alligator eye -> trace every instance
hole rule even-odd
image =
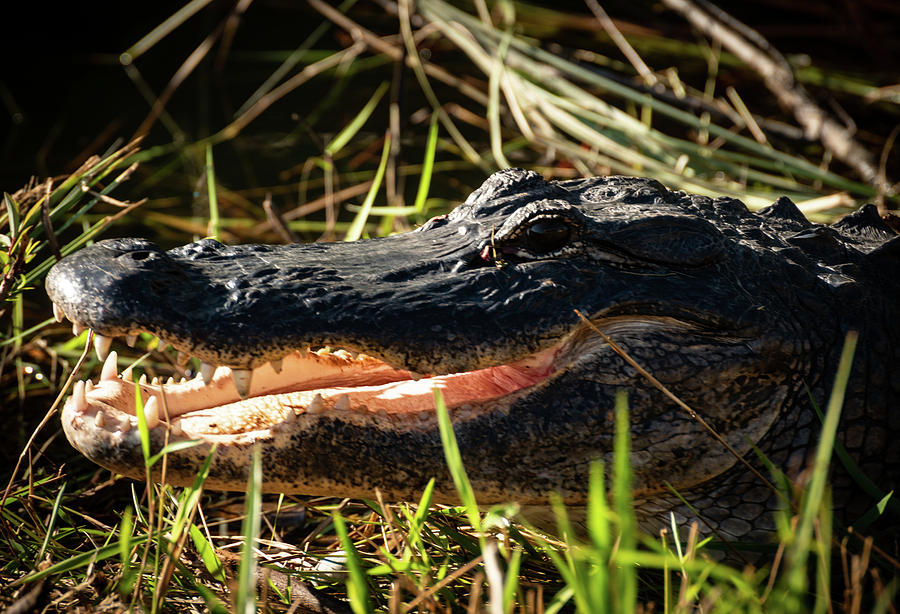
[[[546,253],[557,250],[569,242],[571,231],[569,224],[564,220],[556,218],[544,218],[534,222],[525,230],[525,239],[528,249],[536,253]]]

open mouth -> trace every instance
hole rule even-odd
[[[135,383],[130,368],[119,374],[116,351],[109,352],[109,338],[100,337],[97,353],[107,354],[99,381],[78,381],[64,410],[65,427],[81,431],[103,429],[109,432],[127,432],[137,426],[136,387],[140,392],[144,414],[150,428],[164,427],[174,436],[211,441],[227,441],[239,435],[260,436],[262,431],[276,431],[301,414],[341,417],[354,421],[379,418],[412,425],[434,415],[434,389],[440,390],[448,408],[473,409],[483,403],[535,385],[552,375],[563,343],[510,363],[466,372],[428,376],[397,368],[369,355],[343,349],[301,350],[252,370],[235,370],[222,366],[204,372],[189,380],[148,381],[144,376]]]

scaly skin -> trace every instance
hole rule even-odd
[[[103,241],[63,260],[49,272],[47,290],[61,314],[107,338],[149,332],[219,370],[206,388],[199,379],[184,384],[140,385],[151,415],[153,448],[181,439],[200,440],[201,445],[169,455],[167,480],[189,484],[214,441],[219,444],[207,486],[243,490],[252,445],[261,445],[266,490],[369,497],[376,486],[390,499],[411,499],[436,475],[438,501],[456,500],[443,460],[430,389],[443,387],[466,466],[481,504],[510,500],[541,507],[554,490],[573,506],[585,503],[588,467],[594,459],[611,460],[615,390],[628,390],[636,493],[641,520],[649,529],[667,523],[670,510],[683,522],[695,515],[668,491],[669,483],[700,511],[703,524],[730,538],[759,538],[771,532],[775,497],[735,457],[610,348],[575,312],[579,311],[716,429],[728,443],[758,467],[752,445],[794,477],[802,471],[817,440],[818,424],[810,399],[824,408],[846,332],[855,329],[860,339],[841,428],[843,445],[881,487],[895,488],[900,467],[900,447],[889,443],[900,434],[900,379],[893,364],[900,328],[895,312],[900,294],[900,240],[869,206],[830,228],[809,223],[787,198],[756,215],[735,199],[713,199],[669,191],[653,180],[617,177],[548,183],[534,173],[514,169],[495,174],[462,205],[411,233],[359,242],[280,246],[225,246],[209,239],[166,252],[141,239]],[[99,464],[133,477],[143,476],[131,384],[109,363],[98,385],[78,388],[62,414],[67,435],[76,447]],[[839,473],[835,477],[835,505],[851,520],[874,502]],[[294,355],[308,346],[344,348],[347,352]],[[285,384],[266,363],[285,359],[283,377],[298,380]]]

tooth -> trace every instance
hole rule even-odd
[[[326,346],[314,352],[319,356],[324,356],[328,355],[332,352],[331,351],[330,347]]]
[[[73,322],[72,329],[74,337],[78,337],[86,328],[85,326],[75,322]]]
[[[203,362],[201,364],[200,374],[202,378],[205,385],[208,385],[211,381],[214,373],[216,369],[215,365]]]
[[[54,316],[57,322],[60,323],[65,319],[65,315],[63,309],[53,302],[53,310]]]
[[[151,395],[144,404],[144,413],[148,429],[154,428],[160,423],[158,402],[156,397]]]
[[[117,378],[117,352],[111,350],[107,357],[102,368],[100,381],[115,381]]]
[[[341,349],[334,351],[334,355],[345,360],[349,360],[351,359],[351,355],[348,351]]]
[[[426,375],[417,372],[411,371],[409,371],[410,377],[415,381],[422,380],[425,376]]]
[[[302,358],[306,358],[309,352],[309,348],[307,346],[307,348],[296,350],[296,353]]]
[[[179,436],[183,435],[183,430],[180,421],[177,421],[170,424],[170,432],[174,435]]]
[[[270,363],[273,370],[276,374],[280,374],[282,370],[283,362],[282,358],[277,360],[274,360]]]
[[[130,334],[125,337],[126,343],[129,347],[134,347],[136,343],[138,336],[137,334]]]
[[[94,386],[93,381],[89,379],[84,381],[85,385],[86,386],[84,386],[86,394],[91,392],[93,390]]]
[[[351,408],[350,400],[348,395],[344,394],[337,399],[334,406],[334,409],[343,411],[350,410]]]
[[[252,370],[240,369],[231,369],[231,373],[234,384],[241,399],[246,399],[249,397],[252,374]]]
[[[360,355],[359,352],[354,351],[352,350],[348,350],[349,355],[350,353],[351,358],[355,360],[355,359],[359,358]]]
[[[179,351],[177,355],[176,362],[177,366],[185,366],[191,357],[189,353]]]
[[[106,361],[112,341],[112,337],[106,337],[95,332],[93,339],[94,348],[100,361]]]
[[[148,381],[146,373],[142,373],[139,379],[139,385],[144,386],[146,385]]]
[[[119,425],[122,432],[125,433],[129,432],[131,430],[132,426],[131,422],[129,418],[125,418]]]
[[[166,381],[166,385],[174,385],[176,382],[173,376],[170,376]]]
[[[125,381],[133,382],[133,370],[132,366],[128,366],[121,374],[122,380]]]
[[[310,403],[307,408],[307,413],[320,413],[325,410],[324,404],[324,400],[321,394],[316,394]]]
[[[158,376],[154,376],[151,381],[151,384],[154,385],[159,385],[160,381],[160,379]]]
[[[95,426],[102,429],[106,423],[105,415],[102,410],[97,410],[95,417]]]
[[[85,412],[88,408],[88,403],[85,394],[85,381],[77,381],[74,385],[72,393],[72,397],[74,400],[76,412]]]

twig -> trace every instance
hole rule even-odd
[[[623,349],[578,310],[574,309],[575,313],[591,330],[597,334],[620,356],[641,375],[677,405],[685,411],[706,430],[720,443],[742,464],[750,471],[777,496],[789,503],[783,493],[778,489],[754,467],[710,425],[688,405],[672,392],[661,382],[640,365]]]
[[[325,208],[329,202],[325,195],[281,214],[280,218],[286,222],[300,218]],[[370,180],[339,190],[331,195],[335,203],[341,203],[351,198],[367,192],[371,187],[372,181]],[[273,230],[274,226],[270,220],[259,224],[253,227],[252,232],[257,233]]]
[[[350,614],[354,612],[348,604],[317,590],[297,578],[274,567],[259,567],[256,572],[257,589],[266,590],[270,583],[282,594],[290,593],[293,601],[289,611],[305,614]],[[219,548],[217,554],[230,571],[234,571],[240,562],[240,557],[233,553]]]
[[[900,130],[900,124],[896,124],[885,141],[880,158],[878,176],[879,192],[876,198],[876,203],[880,214],[884,215],[888,213],[885,201],[885,196],[896,192],[898,185],[889,185],[887,178],[886,170],[889,154],[894,145]]]
[[[27,248],[29,243],[28,236],[28,229],[26,228],[18,237],[16,243],[10,247],[9,254],[10,265],[5,275],[0,280],[0,317],[4,315],[7,309],[6,304],[6,298],[12,289],[13,285],[18,278],[24,266]]]
[[[717,41],[756,71],[762,78],[767,88],[774,93],[780,104],[791,111],[809,138],[817,139],[838,158],[856,170],[862,179],[874,186],[878,179],[877,169],[871,154],[853,137],[853,132],[840,124],[814,102],[807,92],[795,81],[788,62],[760,35],[720,10],[701,0],[703,8],[692,0],[662,0],[665,5],[683,16],[704,34]]]
[[[220,23],[194,50],[182,64],[172,77],[161,94],[154,101],[150,111],[136,131],[132,139],[145,136],[162,113],[174,93],[183,82],[196,68],[211,49],[214,43],[220,36],[223,31],[228,18]]]
[[[423,61],[415,49],[409,49],[405,59],[405,64],[414,70],[421,86],[433,109],[437,113],[442,124],[465,155],[473,164],[483,166],[483,162],[478,154],[458,131],[439,102],[424,75],[433,77],[472,98],[487,105],[487,97],[483,92],[432,63]],[[356,39],[372,49],[389,57],[395,61],[403,61],[404,52],[397,46],[377,36],[321,0],[308,0],[309,4],[327,18],[353,35]],[[399,8],[401,29],[408,31],[403,37],[405,43],[410,40],[410,9],[408,1],[401,0]]]
[[[57,261],[62,258],[58,241],[50,216],[50,208],[49,203],[52,192],[52,179],[48,178],[45,184],[45,197],[42,203],[42,222],[52,254],[54,255]]]
[[[440,581],[430,587],[410,602],[404,605],[403,612],[409,612],[417,605],[431,596],[453,581],[467,573],[483,561],[483,555],[479,555],[460,568],[449,574]]]
[[[348,60],[357,56],[363,51],[363,45],[354,45],[318,61],[307,65],[298,73],[255,102],[249,109],[218,133],[212,137],[212,142],[217,142],[230,139],[237,135],[242,129],[261,114],[266,109],[284,96],[315,76],[333,68]]]
[[[39,424],[34,430],[29,439],[20,453],[16,464],[12,471],[7,485],[0,500],[0,509],[3,509],[23,459],[30,449],[34,441],[38,434],[49,421],[51,417],[55,414],[60,403],[74,380],[77,376],[79,370],[92,348],[93,334],[93,330],[89,329],[83,353],[75,365],[66,382],[56,399]]]
[[[272,228],[276,231],[285,243],[288,244],[299,242],[296,234],[291,231],[282,217],[280,213],[273,203],[271,192],[267,192],[263,204],[263,208],[266,214],[267,219]]]
[[[219,74],[223,73],[224,66],[238,27],[243,16],[249,7],[253,0],[240,0],[237,4],[230,12],[225,22],[224,29],[214,65],[214,71]]]
[[[657,82],[656,77],[637,52],[628,42],[602,7],[596,0],[585,0],[588,7],[594,14],[603,28],[622,53],[638,73],[646,84],[652,86]]]

